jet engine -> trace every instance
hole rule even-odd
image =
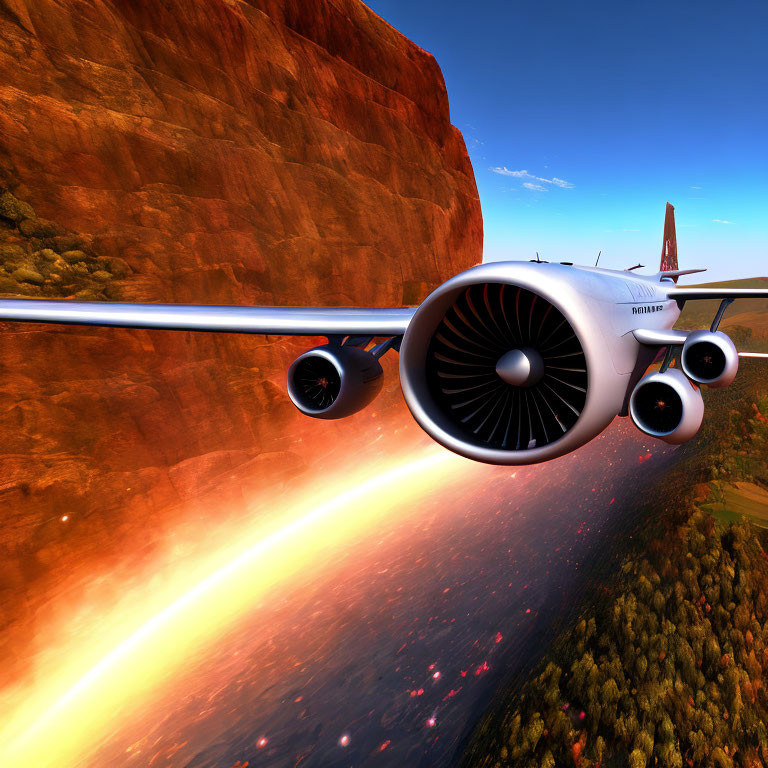
[[[596,311],[569,285],[564,267],[563,280],[545,280],[535,264],[516,265],[515,269],[490,263],[470,269],[441,285],[420,305],[409,324],[400,349],[400,378],[406,402],[418,424],[439,443],[459,454],[483,462],[501,464],[530,464],[565,454],[587,442],[602,431],[620,411],[628,380],[617,373],[604,340],[599,307]]]
[[[383,382],[381,365],[376,357],[368,351],[352,346],[341,346],[329,344],[315,348],[299,356],[290,366],[287,376],[287,389],[292,402],[302,413],[316,418],[331,419],[343,418],[360,410],[369,404],[381,390]]]
[[[739,362],[738,353],[734,344],[728,336],[720,331],[715,332],[700,330],[690,333],[684,344],[681,356],[682,369],[687,376],[698,384],[705,385],[715,388],[723,388],[729,385],[735,378]]]
[[[671,368],[663,372],[655,372],[643,377],[631,394],[629,410],[633,422],[640,430],[649,435],[673,444],[683,443],[693,437],[701,426],[704,410],[704,403],[700,392],[688,379],[681,369]]]

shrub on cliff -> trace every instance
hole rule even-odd
[[[66,232],[58,224],[36,218],[32,207],[9,192],[3,190],[0,194],[0,294],[48,297],[76,297],[82,300],[94,301],[119,298],[119,291],[113,280],[125,277],[131,272],[126,262],[118,257],[100,258],[89,250],[89,238]]]
[[[0,190],[0,217],[4,218],[12,222],[17,223],[25,219],[35,217],[34,209],[28,203],[21,201],[8,191]]]

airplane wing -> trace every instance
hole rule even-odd
[[[668,294],[669,298],[687,301],[688,300],[712,300],[723,299],[768,298],[768,288],[708,288],[686,287],[676,287],[668,289]]]
[[[673,329],[635,329],[632,333],[639,343],[652,346],[682,345],[691,331],[685,331]]]
[[[675,287],[668,290],[668,298],[682,301],[695,300],[724,300],[728,302],[738,299],[755,298],[768,298],[768,288],[709,288],[687,287]],[[640,343],[651,346],[682,345],[690,332],[671,329],[634,329],[633,334]],[[753,352],[738,352],[739,356],[766,359],[768,354]]]
[[[372,309],[354,308],[253,307],[241,306],[143,304],[26,299],[0,299],[0,321],[54,323],[135,328],[260,334],[321,336],[336,335],[399,336],[403,335],[416,308]]]
[[[673,329],[635,329],[632,333],[639,343],[652,347],[674,346],[679,346],[683,344],[691,331],[685,331]],[[748,352],[738,351],[739,357],[747,357],[764,359],[768,359],[768,353]]]

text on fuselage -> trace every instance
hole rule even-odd
[[[658,305],[632,306],[632,314],[642,314],[654,312],[659,312],[664,310],[664,306],[662,304],[658,304]]]

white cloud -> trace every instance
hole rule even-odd
[[[695,190],[700,190],[703,188],[699,186],[691,186],[688,188]]]
[[[508,176],[518,178],[537,178],[529,174],[526,170],[516,171],[511,170],[504,167],[493,167],[489,170],[500,175]]]
[[[547,192],[548,190],[547,188],[540,184],[535,183],[531,182],[524,182],[523,187],[534,191]]]
[[[711,220],[716,223],[727,224],[732,224],[735,223],[727,220],[716,219]]]
[[[533,175],[526,170],[511,170],[505,167],[491,167],[491,171],[500,175],[528,180],[535,186],[529,186],[525,183],[526,188],[539,190],[540,184],[546,184],[569,189],[575,186],[571,183],[557,177],[549,179]]]
[[[520,171],[513,171],[504,167],[491,167],[490,170],[495,173],[502,175],[514,177],[524,177],[529,175],[526,170]]]

